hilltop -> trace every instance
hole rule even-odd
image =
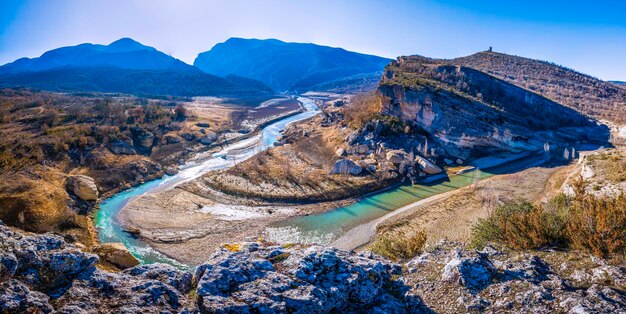
[[[0,87],[28,87],[54,91],[70,92],[79,91],[117,93],[126,93],[138,95],[210,96],[272,93],[271,89],[258,81],[232,76],[225,78],[207,74],[194,67],[155,49],[128,38],[124,38],[107,45],[92,44],[88,43],[56,49],[46,52],[37,58],[23,58],[0,67]]]
[[[490,75],[539,94],[561,104],[598,119],[606,120],[616,123],[626,123],[626,89],[616,85],[553,63],[494,52],[481,52],[468,56],[445,61],[452,64],[469,67],[482,71]]]
[[[304,43],[289,43],[274,39],[259,40],[255,39],[229,38],[226,42],[215,45],[211,50],[199,54],[194,62],[195,66],[208,73],[220,76],[231,74],[252,78],[261,81],[275,90],[280,91],[307,91],[316,86],[321,84],[335,82],[341,79],[354,80],[357,75],[374,77],[378,80],[383,69],[390,59],[348,51],[343,49]],[[331,84],[331,87],[336,88],[337,84]],[[372,83],[371,87],[376,88]]]

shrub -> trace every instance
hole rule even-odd
[[[355,129],[361,128],[368,122],[372,120],[381,110],[382,103],[381,100],[381,96],[373,92],[357,95],[352,98],[350,104],[343,107],[343,112],[345,119],[349,126]]]
[[[486,219],[479,220],[472,228],[472,246],[479,248],[483,247],[490,242],[500,243],[512,249],[533,249],[548,245],[555,245],[559,247],[572,247],[605,258],[612,254],[626,254],[626,197],[622,194],[618,196],[597,196],[586,192],[583,180],[573,180],[574,198],[569,198],[562,194],[556,196],[542,206],[534,205],[524,201],[511,202],[500,206]]]
[[[589,194],[583,194],[575,198],[569,212],[569,219],[567,225],[567,233],[572,246],[578,249],[590,252],[597,256],[606,258],[609,254],[618,253],[622,254],[626,252],[626,198],[623,194],[616,197],[599,197]]]
[[[395,261],[402,260],[406,260],[414,257],[423,252],[424,245],[427,239],[427,234],[423,231],[419,231],[409,236],[408,236],[403,232],[399,234],[393,234],[387,233],[382,235],[370,246],[370,250],[375,253]]]
[[[472,246],[479,248],[483,247],[490,242],[496,242],[501,243],[510,248],[518,250],[523,249],[532,249],[548,245],[561,244],[566,242],[565,235],[565,216],[560,209],[545,209],[540,206],[536,206],[526,201],[515,201],[498,206],[492,214],[486,219],[479,220],[472,228]]]

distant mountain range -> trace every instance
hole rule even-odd
[[[274,39],[261,40],[257,39],[230,38],[226,42],[215,45],[211,50],[199,54],[194,62],[195,66],[208,73],[220,76],[232,74],[259,80],[277,91],[306,91],[316,87],[324,89],[325,83],[337,82],[356,77],[368,77],[364,81],[377,81],[386,65],[391,61],[390,59],[348,51],[343,49],[304,43],[288,43]],[[325,86],[336,88],[340,86],[331,84]]]
[[[38,88],[56,91],[79,91],[118,92],[136,94],[193,96],[200,95],[223,96],[247,94],[272,93],[273,91],[261,82],[236,76],[220,77],[203,72],[196,68],[155,49],[141,44],[129,38],[123,38],[108,45],[86,44],[55,49],[47,52],[37,58],[23,58],[0,67],[0,87],[14,87],[18,86]]]

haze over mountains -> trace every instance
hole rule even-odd
[[[195,66],[208,73],[221,76],[231,74],[257,79],[277,91],[303,91],[314,89],[318,85],[330,82],[348,80],[357,76],[365,77],[374,76],[377,82],[385,66],[391,61],[390,59],[348,51],[343,49],[304,43],[288,43],[274,39],[261,40],[257,39],[231,38],[225,42],[215,45],[211,50],[199,54],[194,62]]]
[[[271,89],[257,81],[234,76],[220,77],[205,73],[196,68],[155,49],[141,44],[129,38],[124,38],[107,45],[81,44],[76,46],[64,47],[49,51],[37,58],[23,58],[0,67],[0,86],[24,86],[56,91],[74,91],[117,92],[133,94],[147,94],[185,96],[205,95],[218,96],[241,95],[271,93]]]
[[[129,38],[122,38],[108,45],[103,45],[86,43],[75,46],[65,47],[59,48],[46,52],[41,56],[37,58],[22,58],[0,67],[0,73],[15,73],[31,71],[40,71],[63,67],[115,67],[127,69],[191,71],[196,71],[193,67],[183,62],[155,49],[155,48],[143,45]]]

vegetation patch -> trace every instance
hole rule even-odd
[[[555,197],[545,204],[537,205],[524,201],[517,201],[506,203],[496,208],[488,218],[479,220],[472,228],[472,246],[480,248],[491,242],[499,243],[516,250],[525,249],[535,249],[547,246],[566,248],[570,247],[587,252],[605,258],[613,254],[626,254],[626,198],[623,194],[616,196],[597,196],[586,192],[581,178],[574,182],[575,197],[568,197],[562,194]]]
[[[426,231],[419,231],[412,234],[407,234],[403,232],[395,233],[386,233],[377,238],[369,248],[372,252],[390,259],[396,261],[408,260],[422,253],[427,239]]]

